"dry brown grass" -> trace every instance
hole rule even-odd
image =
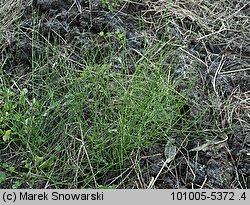
[[[231,89],[231,95],[237,86],[242,91],[248,91],[250,87],[249,83],[243,83],[235,82],[233,86],[225,85],[228,82],[233,79],[240,78],[248,82],[248,78],[250,69],[250,2],[247,0],[224,0],[220,1],[208,0],[176,0],[172,1],[164,0],[160,0],[152,4],[153,9],[162,16],[164,16],[168,18],[175,29],[179,31],[182,43],[180,50],[190,57],[193,61],[193,65],[197,65],[198,68],[204,83],[205,74],[209,77],[212,84],[212,88],[218,99],[225,97],[224,93],[227,93],[225,101],[231,96],[229,89]]]
[[[18,28],[21,23],[21,21],[18,22],[23,13],[23,9],[29,4],[31,3],[31,0],[23,1],[25,0],[1,0],[0,5],[0,48],[1,52],[2,50],[6,45],[10,44],[11,40],[16,37],[17,32]]]

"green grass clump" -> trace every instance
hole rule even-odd
[[[127,40],[119,40],[119,35],[114,35],[111,39],[118,38],[118,50],[114,48],[112,42],[107,42],[110,47],[104,54],[99,44],[92,50],[86,51],[80,56],[72,51],[63,54],[61,45],[55,40],[54,44],[48,43],[42,43],[38,33],[34,32],[32,36],[32,55],[30,59],[30,71],[23,76],[8,74],[4,70],[7,61],[1,62],[0,67],[1,88],[0,93],[0,139],[1,154],[8,158],[8,153],[16,152],[17,160],[4,165],[0,170],[8,175],[3,179],[8,180],[13,174],[15,178],[14,187],[36,187],[38,182],[44,183],[43,187],[65,188],[90,188],[102,186],[108,172],[117,176],[127,168],[129,160],[146,148],[158,142],[162,143],[167,142],[169,134],[177,122],[182,118],[181,110],[186,101],[175,92],[175,87],[170,74],[171,67],[165,66],[164,62],[169,61],[168,57],[171,52],[171,45],[167,44],[162,45],[156,41],[144,48],[141,52],[132,52],[127,49]],[[127,62],[128,53],[134,65],[133,70]],[[120,61],[119,69],[114,59],[118,57]],[[78,56],[79,61],[72,60],[72,55]]]
[[[167,74],[156,68],[151,70],[148,64],[145,65],[139,64],[136,71],[133,75],[119,74],[112,72],[110,67],[104,64],[100,66],[88,67],[82,74],[82,79],[84,83],[90,90],[90,94],[89,103],[85,103],[92,114],[91,119],[94,125],[89,133],[94,141],[91,146],[95,147],[99,143],[101,147],[92,155],[101,162],[115,165],[118,163],[122,167],[124,160],[128,159],[131,153],[136,152],[142,149],[156,141],[166,139],[166,135],[180,116],[179,110],[180,106],[183,102],[173,93],[173,86],[168,84],[166,80]]]
[[[9,144],[23,147],[21,155],[27,157],[25,164],[32,164],[28,168],[31,173],[36,173],[56,186],[60,187],[61,183],[88,186],[96,186],[99,178],[109,171],[120,172],[125,168],[125,162],[136,153],[158,141],[166,141],[168,133],[180,117],[180,108],[184,105],[184,100],[174,92],[174,86],[171,82],[168,68],[153,66],[146,61],[142,61],[137,64],[135,72],[131,74],[126,73],[126,67],[123,68],[125,72],[121,73],[112,70],[112,66],[105,63],[98,65],[86,64],[82,71],[78,71],[68,62],[64,62],[59,58],[53,62],[54,66],[50,71],[51,59],[35,59],[32,80],[30,87],[35,90],[24,88],[20,90],[12,89],[5,84],[1,90],[1,126],[0,130],[3,137],[8,130],[12,132],[6,141],[1,141],[1,146]],[[75,184],[72,181],[72,175],[77,178]],[[2,74],[2,78],[7,77]]]

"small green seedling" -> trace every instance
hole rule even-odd
[[[11,134],[11,130],[7,130],[4,135],[3,138],[4,143],[5,141],[9,141],[11,137],[10,136]]]
[[[16,172],[15,171],[15,167],[9,167],[9,171],[12,173]]]
[[[111,11],[112,11],[120,6],[121,6],[121,0],[101,0],[101,4],[102,8],[107,9]]]
[[[99,34],[99,36],[104,37],[104,32],[102,30]]]
[[[12,186],[13,189],[17,189],[24,183],[20,180],[19,180],[15,182]]]
[[[6,179],[6,174],[4,172],[0,172],[0,183],[3,183]]]

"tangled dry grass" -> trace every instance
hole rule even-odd
[[[23,14],[23,10],[27,5],[31,3],[31,1],[15,0],[1,0],[0,5],[0,50],[7,46],[6,45],[10,44],[10,41],[14,38],[17,33],[19,25],[17,25],[22,22],[20,20],[18,24],[18,21]]]
[[[239,99],[247,95],[250,88],[250,80],[249,76],[250,70],[250,2],[247,0],[235,0],[231,1],[225,0],[221,1],[207,0],[195,0],[181,1],[177,0],[173,1],[161,0],[163,1],[156,1],[153,6],[156,11],[162,15],[167,15],[173,25],[179,32],[183,45],[179,48],[195,61],[201,74],[201,79],[203,79],[203,83],[211,83],[213,90],[220,102],[229,100],[233,96]],[[249,102],[249,98],[245,97],[244,103]],[[240,107],[247,112],[248,107]]]

